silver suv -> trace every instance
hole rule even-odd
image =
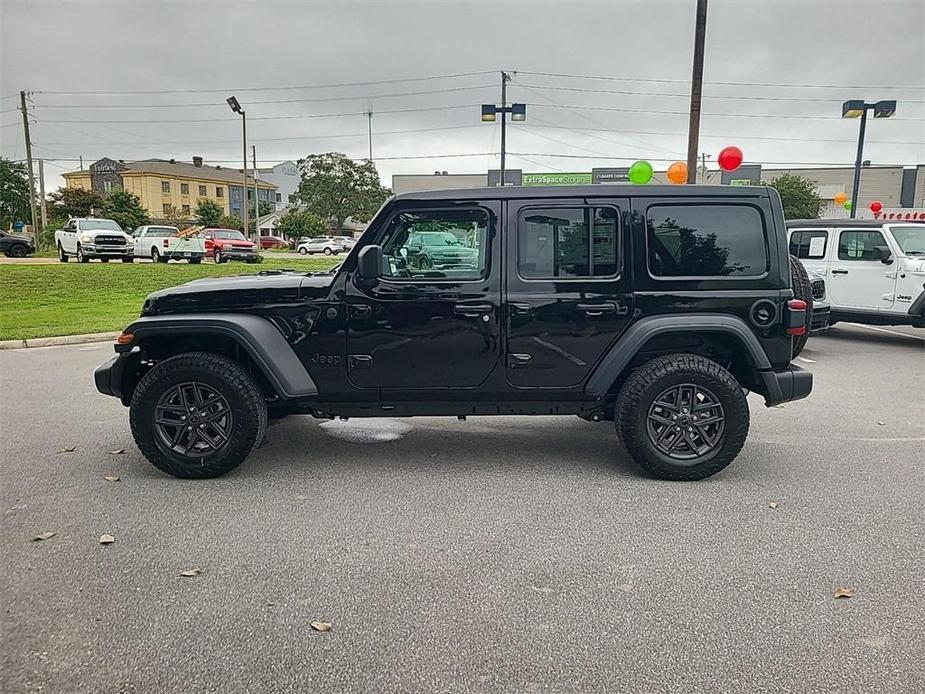
[[[301,241],[297,247],[298,252],[303,255],[321,253],[329,256],[338,254],[347,250],[345,244],[340,240],[332,236],[322,236]]]

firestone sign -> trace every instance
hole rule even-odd
[[[925,208],[883,208],[879,213],[873,213],[874,219],[886,221],[916,221],[925,222]]]

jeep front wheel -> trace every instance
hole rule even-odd
[[[206,352],[193,352],[176,356],[159,363],[142,378],[133,394],[130,407],[130,424],[135,441],[144,456],[156,467],[169,474],[183,478],[209,478],[223,475],[241,464],[263,437],[267,421],[266,401],[256,383],[237,363],[223,356]]]
[[[672,480],[699,480],[713,475],[729,465],[743,446],[749,427],[749,409],[742,387],[728,371],[717,363],[700,356],[688,354],[672,354],[651,360],[632,373],[621,388],[616,402],[615,419],[618,434],[627,450],[637,463],[656,477]]]

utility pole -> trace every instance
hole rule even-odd
[[[38,159],[39,167],[39,181],[40,199],[41,221],[43,231],[47,225],[47,211],[44,180],[44,159]]]
[[[370,105],[366,114],[368,118],[368,134],[369,154],[368,159],[371,163],[373,160],[373,152],[372,129],[372,119],[373,113],[372,106]]]
[[[81,154],[79,157],[79,162],[80,170],[83,171],[83,159]]]
[[[29,186],[29,197],[32,227],[36,250],[39,246],[40,234],[37,222],[35,199],[35,186],[32,155],[31,142],[26,101],[26,93],[24,90],[20,92],[21,102],[21,110],[23,122],[25,146],[27,159]]]
[[[501,71],[501,105],[502,109],[501,114],[501,133],[500,156],[500,186],[505,187],[506,153],[506,128],[507,114],[504,109],[507,107],[506,94],[506,89],[507,83],[511,80],[511,76],[507,72]]]
[[[252,161],[253,165],[254,187],[255,211],[254,210],[255,222],[255,235],[259,238],[259,203],[257,179],[257,166],[256,149],[255,145],[252,145]],[[259,242],[258,244],[258,251],[259,249]]]
[[[704,52],[707,11],[707,0],[697,0],[694,49],[691,90],[688,153],[687,161],[688,173],[688,183],[696,183],[696,169],[699,144],[699,133],[702,93]]]

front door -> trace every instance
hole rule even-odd
[[[839,229],[836,253],[830,262],[827,289],[830,302],[836,308],[868,310],[887,310],[894,304],[896,277],[895,264],[884,264],[881,260],[882,249],[889,249],[888,243],[879,229]]]
[[[513,259],[506,279],[507,355],[506,365],[508,381],[517,388],[564,388],[580,386],[628,323],[632,315],[633,299],[623,258],[627,251],[623,229],[628,202],[625,198],[589,201],[576,200],[513,200],[509,202],[507,243],[508,257]]]
[[[372,288],[351,276],[347,282],[348,324],[347,363],[350,382],[357,387],[408,390],[474,388],[485,382],[500,360],[500,249],[499,234],[500,202],[470,203],[447,206],[399,203],[383,225],[373,233],[370,243],[380,244],[384,252],[383,275]]]
[[[77,239],[78,234],[77,223],[75,220],[70,220],[62,231],[61,240],[61,245],[64,251],[71,253],[76,253]]]

